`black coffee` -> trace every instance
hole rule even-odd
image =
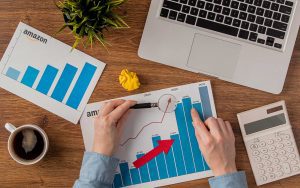
[[[44,140],[41,134],[37,131],[33,129],[32,129],[37,139],[37,142],[35,146],[32,151],[26,153],[23,147],[22,146],[23,136],[22,131],[18,132],[13,142],[13,147],[16,154],[17,155],[21,158],[27,160],[31,160],[35,159],[41,155],[44,149]]]

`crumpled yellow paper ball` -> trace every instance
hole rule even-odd
[[[140,86],[139,78],[138,77],[136,73],[135,72],[131,72],[126,69],[123,69],[121,72],[120,76],[119,74],[119,82],[122,86],[122,87],[128,91],[131,91],[139,88]]]

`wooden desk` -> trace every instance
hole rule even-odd
[[[124,6],[128,15],[126,19],[131,28],[127,30],[112,31],[107,37],[112,46],[109,54],[101,47],[96,46],[92,49],[79,49],[104,62],[107,66],[89,102],[94,102],[123,96],[206,80],[212,80],[213,89],[218,116],[231,121],[236,136],[237,160],[237,167],[246,171],[250,188],[256,186],[237,120],[236,113],[280,100],[286,100],[297,143],[300,144],[300,34],[298,38],[284,89],[281,95],[274,95],[197,74],[151,62],[142,59],[137,56],[137,52],[145,21],[150,1],[144,0],[131,0]],[[78,177],[84,149],[80,126],[75,126],[59,117],[44,110],[0,88],[0,173],[0,187],[71,187],[74,181]],[[55,7],[52,0],[39,1],[35,0],[0,0],[0,56],[2,56],[20,20],[52,36],[56,33],[63,23],[61,12]],[[5,122],[10,122],[16,125],[20,125],[28,123],[38,124],[44,128],[50,138],[50,150],[45,160],[34,166],[22,166],[13,161],[8,154],[7,147],[8,133],[4,128]],[[118,75],[123,67],[138,72],[143,86],[137,91],[130,93],[123,90],[118,83]],[[285,187],[294,188],[299,187],[300,175],[269,184],[261,187]],[[184,183],[168,187],[209,187],[206,179]],[[73,39],[66,30],[63,34],[58,34],[56,38],[70,45],[74,44]]]

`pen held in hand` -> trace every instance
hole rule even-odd
[[[153,108],[158,107],[158,103],[140,103],[138,104],[137,104],[131,107],[130,109],[140,109],[149,108]]]

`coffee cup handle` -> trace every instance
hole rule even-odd
[[[13,125],[9,123],[7,123],[6,122],[5,127],[7,130],[8,131],[11,133],[13,133],[16,129],[17,128]]]

